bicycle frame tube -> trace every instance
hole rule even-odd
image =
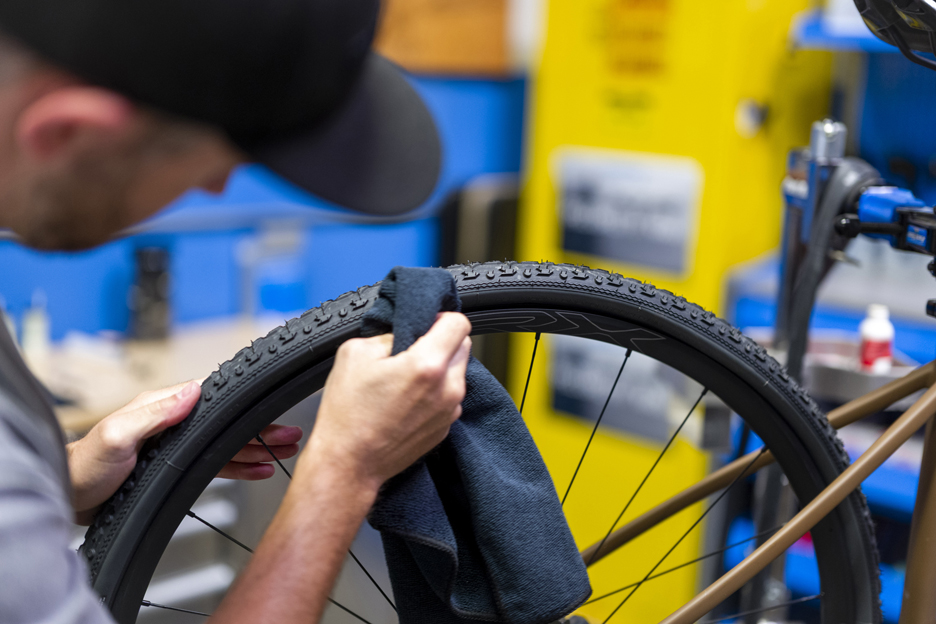
[[[936,475],[936,421],[930,420],[926,427],[923,456],[916,500],[911,527],[911,533],[908,548],[900,623],[905,624],[921,622],[931,622],[936,620],[936,593],[932,590],[936,582],[936,521],[936,490],[933,486],[933,480]]]
[[[874,444],[782,528],[749,556],[682,607],[664,620],[660,624],[693,624],[744,585],[808,531],[858,487],[861,482],[936,414],[936,386],[932,386],[874,442]],[[916,566],[922,570],[935,564],[926,560],[936,546],[931,532],[936,526],[936,509],[929,486],[932,475],[920,479],[923,499],[918,499],[918,508],[914,513],[914,524],[919,534],[929,533],[926,537],[927,550],[915,554]],[[933,596],[917,602],[919,595],[914,595],[908,600],[919,605],[914,622],[932,621],[936,614]],[[933,578],[916,579],[923,595],[932,588],[926,584]],[[917,519],[921,507],[928,510]],[[933,462],[931,446],[929,461]],[[905,591],[905,604],[909,596]]]
[[[603,546],[599,541],[582,551],[582,556],[588,566],[592,565],[667,518],[715,493],[728,485],[753,461],[749,472],[754,472],[774,461],[769,451],[755,461],[756,451],[724,466],[697,483],[624,525],[615,531],[605,540]],[[936,362],[931,362],[912,371],[908,374],[858,398],[830,412],[828,418],[833,427],[838,429],[879,411],[918,391],[936,383]]]

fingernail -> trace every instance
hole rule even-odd
[[[200,385],[196,382],[193,381],[188,384],[179,392],[178,397],[185,399],[190,398],[195,394],[200,392]]]

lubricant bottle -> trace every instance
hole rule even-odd
[[[860,364],[863,371],[880,374],[889,372],[892,364],[893,341],[895,332],[894,327],[890,321],[888,308],[884,305],[873,304],[868,307],[866,318],[860,323],[859,330],[861,339],[860,352]]]

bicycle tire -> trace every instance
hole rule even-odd
[[[653,350],[652,356],[713,387],[735,412],[749,414],[747,422],[771,449],[802,504],[814,497],[848,465],[848,456],[821,410],[766,351],[725,321],[672,293],[607,271],[554,263],[491,262],[449,267],[476,334],[506,331],[567,333],[615,343],[614,331],[648,331],[657,338],[637,348]],[[165,547],[190,506],[230,457],[271,421],[323,385],[338,345],[359,335],[360,319],[376,298],[379,284],[352,291],[310,310],[242,349],[204,382],[201,399],[185,421],[145,444],[131,476],[98,514],[80,550],[86,559],[94,588],[120,624],[134,622],[150,578]],[[863,495],[857,490],[812,530],[822,588],[822,622],[880,623],[878,559],[869,512]]]

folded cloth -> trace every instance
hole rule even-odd
[[[474,621],[539,624],[555,621],[577,608],[591,593],[587,572],[567,525],[553,484],[539,453],[509,394],[477,360],[471,357],[467,372],[467,391],[462,414],[445,441],[422,460],[385,484],[368,520],[381,534],[401,624],[454,624]],[[362,330],[365,336],[394,332],[393,354],[403,352],[432,326],[439,311],[460,311],[460,301],[451,275],[445,270],[395,267],[384,281],[376,303],[363,319]]]

